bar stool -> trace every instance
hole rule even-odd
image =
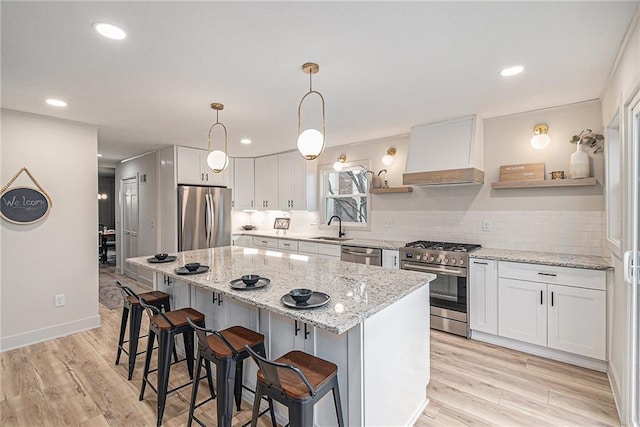
[[[171,365],[186,360],[190,379],[193,380],[194,350],[194,337],[193,330],[187,321],[187,316],[193,320],[193,324],[204,327],[205,323],[205,315],[192,308],[184,308],[164,313],[154,306],[147,303],[144,298],[140,298],[140,305],[146,309],[150,318],[149,334],[145,362],[144,371],[139,400],[143,400],[147,383],[157,394],[157,426],[161,425],[166,402],[166,398],[168,394],[188,386],[192,380],[168,391],[168,383]],[[171,363],[171,355],[175,338],[179,335],[183,336],[186,358]],[[158,339],[158,368],[150,371],[150,364],[156,335]],[[157,388],[150,384],[148,374],[157,371]],[[211,395],[215,396],[210,368],[206,366]]]
[[[204,425],[194,414],[195,409],[215,398],[215,394],[210,398],[196,405],[202,362],[210,371],[210,362],[214,363],[216,367],[217,409],[217,426],[231,426],[233,414],[233,397],[239,412],[241,405],[241,397],[243,385],[243,361],[249,357],[249,353],[244,348],[250,348],[260,354],[265,356],[264,335],[240,326],[235,326],[219,331],[202,327],[196,324],[188,316],[187,321],[196,332],[198,339],[198,355],[195,370],[188,422],[187,427],[191,427],[194,420],[203,427]],[[268,399],[272,421],[275,425],[275,416],[270,399]]]
[[[292,351],[273,361],[267,359],[247,346],[245,348],[258,365],[260,369],[257,374],[257,382],[251,426],[255,427],[259,416],[259,404],[263,394],[287,406],[289,413],[290,427],[304,427],[313,425],[313,407],[324,395],[333,390],[334,403],[339,427],[344,427],[344,423],[337,378],[337,365],[301,351]]]
[[[128,365],[128,380],[131,380],[135,365],[137,355],[145,352],[137,352],[142,315],[144,308],[140,306],[139,301],[142,296],[148,304],[166,312],[170,311],[170,296],[164,292],[158,291],[147,292],[138,294],[128,287],[123,285],[117,280],[116,285],[122,293],[124,302],[121,323],[116,359],[115,364],[118,366],[122,351],[129,356]],[[127,318],[129,318],[129,339],[124,341],[125,332],[127,325]],[[128,350],[123,348],[126,343],[130,344]],[[174,353],[176,361],[178,355]],[[142,338],[146,337],[147,335],[142,336]]]

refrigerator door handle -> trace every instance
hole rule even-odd
[[[213,245],[214,235],[213,230],[215,226],[214,201],[214,197],[210,194],[206,194],[209,199],[208,208],[209,206],[209,230],[208,247],[212,247]]]
[[[205,231],[204,229],[205,234],[205,238],[208,246],[210,241],[210,224],[211,220],[210,215],[210,205],[209,194],[205,194]]]

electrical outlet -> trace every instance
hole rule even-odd
[[[392,218],[385,218],[384,221],[384,225],[386,228],[390,228],[393,227],[393,222]]]
[[[65,305],[65,294],[57,294],[59,295],[55,295],[55,299],[54,303],[55,307],[61,307]]]
[[[492,225],[491,221],[487,220],[483,220],[482,223],[482,231],[486,232],[490,232],[492,229]]]

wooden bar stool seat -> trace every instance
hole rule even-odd
[[[205,328],[188,319],[191,326],[196,332],[198,339],[198,355],[194,372],[194,377],[188,422],[187,426],[191,427],[194,420],[200,425],[205,426],[194,414],[194,410],[213,399],[217,399],[217,427],[230,427],[232,423],[234,396],[238,412],[240,410],[243,379],[243,361],[250,356],[244,348],[251,348],[259,354],[265,355],[264,335],[240,326],[235,326],[219,331]],[[217,396],[213,392],[211,398],[196,405],[201,368],[203,363],[209,372],[211,362],[216,365],[216,386]],[[272,420],[275,424],[275,417],[270,401],[269,404]]]
[[[184,308],[164,313],[141,298],[140,305],[146,309],[150,317],[149,334],[144,370],[139,399],[143,401],[145,390],[147,385],[157,393],[157,426],[161,425],[166,403],[166,399],[168,394],[187,386],[193,382],[189,381],[173,389],[168,389],[171,365],[186,360],[189,376],[193,380],[194,366],[194,331],[187,319],[193,319],[193,324],[203,328],[205,324],[205,315],[191,308]],[[183,336],[186,358],[171,363],[171,354],[175,347],[174,339],[179,335]],[[154,342],[157,335],[158,341],[158,368],[150,371],[150,366]],[[215,396],[210,368],[206,366],[207,377],[212,398]],[[148,377],[152,372],[157,372],[156,388],[151,384]]]
[[[289,409],[289,421],[291,427],[304,427],[314,425],[313,418],[313,406],[331,390],[333,394],[338,426],[344,427],[344,422],[340,398],[337,376],[338,367],[330,362],[301,351],[292,351],[273,361],[269,360],[247,347],[247,351],[256,362],[260,369],[257,374],[257,382],[251,427],[255,427],[259,416],[259,407],[262,396],[264,395],[281,403]]]
[[[128,380],[132,379],[134,369],[137,355],[145,353],[137,351],[140,334],[141,321],[144,308],[139,304],[140,298],[144,298],[147,302],[162,311],[166,312],[170,312],[170,296],[164,292],[158,291],[154,291],[137,294],[130,288],[116,281],[116,285],[120,290],[123,296],[123,308],[118,346],[115,364],[118,366],[122,351],[128,355]],[[128,319],[129,336],[128,341],[124,339],[127,326]],[[123,348],[128,342],[128,349]],[[148,335],[143,335],[142,338],[146,337]],[[177,361],[177,354],[175,358]]]

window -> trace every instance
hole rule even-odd
[[[321,198],[320,203],[323,223],[326,224],[329,218],[336,214],[341,218],[343,225],[361,227],[367,227],[370,213],[369,199],[368,195],[369,187],[367,172],[369,161],[346,164],[342,171],[338,172],[329,165],[320,167],[321,184],[320,193]]]
[[[605,151],[606,167],[606,239],[613,246],[609,248],[619,253],[622,233],[622,208],[621,185],[621,144],[619,124],[619,116],[617,113],[614,118],[610,123],[606,131]]]

